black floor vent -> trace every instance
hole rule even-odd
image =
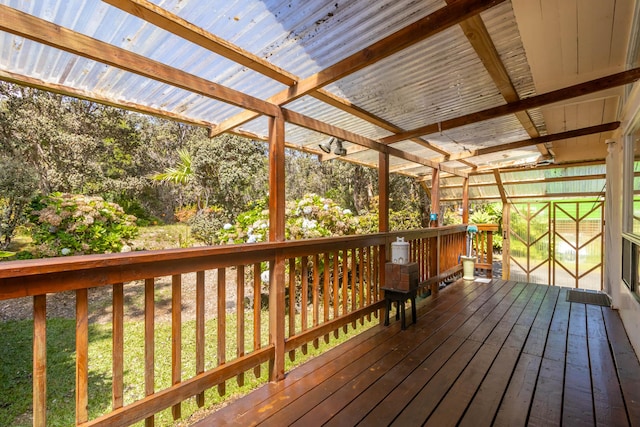
[[[605,293],[597,292],[592,292],[581,290],[568,290],[567,295],[566,301],[571,302],[589,304],[610,307],[610,301],[609,297]]]

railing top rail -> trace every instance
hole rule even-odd
[[[464,225],[362,235],[312,239],[292,241],[216,246],[109,254],[90,255],[4,262],[0,264],[0,300],[19,297],[108,285],[111,284],[239,265],[245,265],[275,260],[276,254],[288,257],[293,257],[353,248],[389,244],[399,237],[410,239],[435,237],[464,231]]]
[[[497,224],[476,224],[478,228],[478,231],[489,231],[494,232],[498,231],[499,227],[499,225]]]

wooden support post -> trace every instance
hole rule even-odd
[[[435,168],[432,174],[431,209],[431,213],[437,215],[436,220],[430,220],[430,227],[437,227],[441,224],[440,211],[440,194],[439,189],[440,185],[439,178],[439,169]],[[440,245],[439,236],[430,238],[430,250],[429,248],[430,255],[429,259],[431,276],[439,276],[440,273],[439,268],[439,253]],[[431,295],[437,295],[439,288],[439,281],[436,281],[431,284]]]
[[[468,224],[469,220],[469,178],[467,177],[463,179],[462,198],[462,224]]]
[[[431,214],[437,214],[437,220],[430,220],[430,227],[437,227],[441,224],[440,211],[440,194],[439,189],[440,185],[439,178],[439,169],[435,168],[432,173],[432,178],[431,201]]]
[[[269,118],[269,213],[270,222],[269,237],[270,242],[280,242],[285,241],[285,126],[282,116]],[[285,363],[285,267],[286,259],[278,253],[274,262],[270,263],[269,298],[270,328],[270,340],[275,348],[275,354],[270,367],[270,380],[277,381],[284,379]]]
[[[112,365],[112,404],[113,410],[120,408],[124,405],[124,288],[123,283],[118,283],[113,285],[112,296],[113,294],[112,309],[112,357],[113,361]]]
[[[510,274],[510,210],[510,205],[511,204],[507,203],[503,205],[503,213],[502,232],[503,236],[502,249],[502,279],[509,280]]]
[[[76,424],[81,424],[88,421],[88,290],[85,288],[76,290]]]
[[[33,402],[33,427],[46,427],[46,360],[46,294],[34,296],[33,301]]]
[[[172,379],[171,381],[172,385],[179,384],[182,380],[182,314],[182,306],[181,302],[182,298],[182,278],[180,274],[172,275],[172,284],[171,288],[172,292],[171,313],[171,345]],[[181,403],[177,403],[171,407],[172,416],[174,420],[181,418]]]
[[[154,333],[155,329],[155,291],[153,278],[147,278],[145,281],[145,344],[144,352],[145,366],[145,395],[149,396],[153,394],[155,390],[155,337]],[[154,427],[154,415],[145,419],[145,427]]]
[[[379,155],[379,164],[378,168],[379,180],[379,232],[389,232],[389,154],[380,152]],[[380,288],[384,287],[386,280],[384,270],[387,260],[387,247],[385,243],[379,247],[377,263],[378,263],[379,280]],[[381,290],[377,296],[380,300],[383,296]],[[382,312],[380,312],[379,319],[381,323],[383,320]]]

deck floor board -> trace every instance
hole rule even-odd
[[[640,425],[640,366],[617,313],[609,308],[566,301],[567,289],[495,279],[489,284],[457,282],[444,289],[437,297],[424,300],[418,310],[418,322],[401,331],[398,321],[387,327],[378,326],[293,370],[283,381],[268,384],[220,409],[199,422],[197,426],[221,425],[376,426],[396,426],[559,425]]]

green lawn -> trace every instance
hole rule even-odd
[[[0,425],[32,426],[32,335],[33,321],[22,321],[0,322],[0,334],[5,342],[0,345]],[[49,319],[47,323],[47,350],[48,354],[47,381],[48,410],[47,425],[54,426],[74,425],[75,397],[75,321],[71,319]],[[90,329],[89,360],[89,415],[91,419],[111,410],[111,324],[91,324]],[[127,322],[125,326],[125,405],[144,397],[144,324],[140,322]],[[156,391],[170,386],[171,381],[171,323],[157,323],[155,336],[156,348]],[[253,370],[246,373],[244,386],[240,387],[235,379],[227,381],[225,398],[218,395],[217,388],[206,391],[206,408],[221,402],[226,398],[244,393],[266,382],[268,370],[266,363],[261,370],[261,376],[255,377]],[[191,321],[183,324],[183,380],[195,375],[195,322]],[[378,322],[376,318],[369,322],[335,339],[332,333],[328,345],[321,339],[319,349],[309,344],[306,356],[298,350],[296,362],[291,362],[287,356],[287,370],[344,341],[349,337]],[[216,364],[216,350],[217,322],[215,318],[206,323],[206,369],[211,369]],[[237,346],[235,339],[235,315],[227,314],[227,360],[234,358]],[[168,426],[174,424],[169,409],[156,416],[156,426]],[[183,420],[199,409],[193,398],[183,403],[182,412]],[[250,327],[253,321],[248,317],[245,348],[249,351],[252,347]],[[263,321],[263,337],[269,336]],[[269,318],[265,312],[263,319]]]

